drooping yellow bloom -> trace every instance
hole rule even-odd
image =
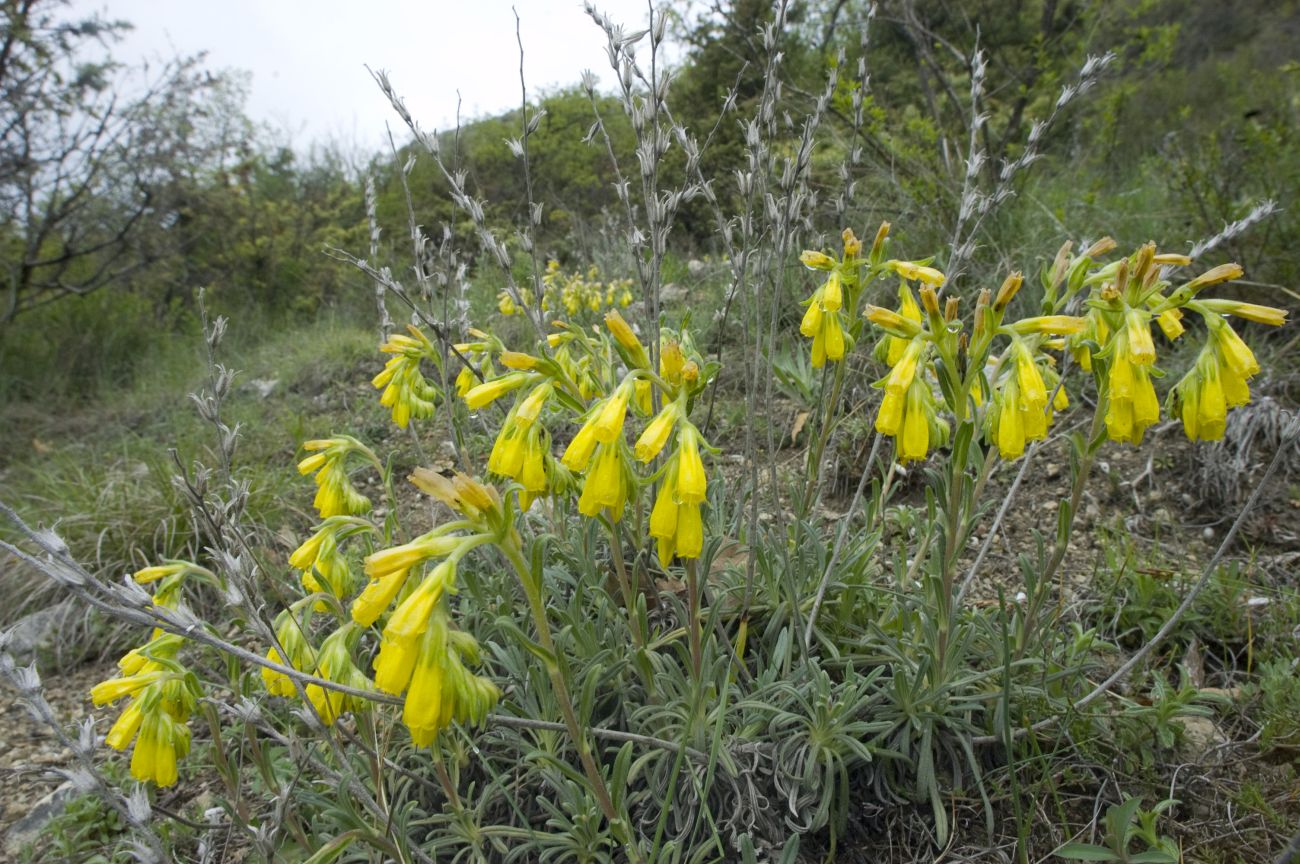
[[[918,337],[911,340],[906,346],[884,381],[884,387],[887,393],[895,393],[901,395],[907,392],[917,372],[918,366],[921,362],[927,344],[924,339]]]
[[[681,459],[678,450],[668,464],[651,514],[649,534],[656,539],[660,562],[666,567],[676,555],[682,558],[699,558],[703,547],[703,529],[700,502],[682,500],[679,483]]]
[[[272,662],[310,673],[316,667],[316,655],[303,630],[303,621],[290,609],[285,609],[275,618],[275,636],[287,657],[274,647],[269,649],[266,656]],[[288,697],[295,695],[294,685],[287,675],[264,665],[260,671],[264,686],[273,695]]]
[[[892,390],[885,384],[885,393],[876,415],[875,427],[878,432],[894,439],[896,457],[903,463],[924,459],[932,447],[945,444],[949,434],[947,424],[938,417],[933,395],[923,376],[913,374],[905,390]]]
[[[1151,314],[1143,310],[1130,307],[1125,311],[1125,331],[1128,362],[1138,366],[1149,366],[1155,363],[1156,355],[1150,326]]]
[[[105,744],[111,748],[120,751],[124,750],[129,746],[139,730],[143,717],[143,713],[139,700],[132,700],[119,716],[105,738]]]
[[[353,486],[347,474],[346,461],[348,455],[358,450],[360,445],[353,439],[341,436],[336,438],[311,440],[302,445],[303,449],[313,453],[298,463],[299,474],[316,473],[314,480],[317,488],[314,504],[322,518],[343,515],[354,515],[368,512],[372,503]]]
[[[896,438],[897,454],[900,464],[925,459],[930,447],[930,421],[923,391],[924,385],[917,379],[909,389],[907,393],[902,435]]]
[[[1231,370],[1221,370],[1220,361],[1213,345],[1208,343],[1200,353],[1196,362],[1174,389],[1174,406],[1183,424],[1185,432],[1190,440],[1214,441],[1222,439],[1226,426],[1228,403],[1221,371]]]
[[[627,322],[617,310],[611,310],[605,314],[605,323],[619,348],[630,369],[650,369],[650,364],[648,353]]]
[[[700,436],[694,425],[683,420],[678,435],[678,471],[676,491],[678,500],[682,503],[700,504],[707,499],[707,477],[699,450]]]
[[[643,463],[648,463],[658,455],[666,444],[683,412],[681,405],[675,401],[667,403],[647,426],[635,444],[634,450],[636,458]]]
[[[196,702],[197,693],[193,691],[188,675],[171,660],[168,668],[156,663],[148,663],[145,669],[127,679],[111,679],[92,689],[92,697],[98,705],[128,695],[132,698],[110,729],[105,741],[112,749],[125,750],[135,740],[130,772],[136,780],[169,787],[177,780],[177,759],[189,750],[189,730],[184,724]],[[156,645],[155,639],[148,647],[163,653],[174,653],[174,648]]]
[[[142,782],[152,781],[161,787],[167,787],[175,784],[178,778],[178,758],[188,754],[190,743],[190,733],[188,727],[163,710],[157,710],[143,714],[138,728],[138,734],[132,756],[130,768],[133,777]]]
[[[936,287],[942,286],[946,280],[945,274],[934,268],[907,261],[891,260],[885,264],[901,277],[911,281],[918,281]]]
[[[800,334],[812,339],[811,361],[814,368],[821,368],[828,359],[835,363],[843,359],[846,346],[842,309],[844,301],[842,275],[832,259],[820,253],[805,252],[801,258],[807,265],[816,269],[824,269],[822,259],[830,260],[832,264],[827,281],[817,288],[806,303],[807,308],[800,325]],[[808,264],[811,259],[815,264]]]
[[[428,418],[433,416],[436,401],[442,394],[426,379],[419,369],[422,358],[436,356],[432,345],[418,328],[408,324],[409,336],[395,334],[379,348],[382,352],[394,355],[386,364],[384,369],[372,379],[372,386],[382,390],[380,405],[390,408],[394,422],[401,428],[406,428],[411,418]]]
[[[580,472],[585,470],[597,445],[594,426],[590,420],[580,428],[563,453],[561,459],[562,464],[572,471]]]
[[[1255,304],[1229,300],[1217,299],[1198,300],[1198,305],[1214,313],[1222,315],[1226,314],[1242,318],[1253,322],[1276,327],[1286,324],[1287,310]]]
[[[1260,371],[1260,367],[1252,351],[1229,324],[1220,317],[1212,315],[1204,317],[1216,347],[1222,357],[1233,372],[1242,379],[1249,379]]]
[[[579,513],[594,518],[604,509],[608,509],[611,519],[616,522],[620,520],[630,494],[631,483],[630,470],[626,464],[624,452],[626,448],[621,440],[597,445],[592,468],[586,475],[578,504]]]
[[[451,630],[445,612],[440,606],[434,612],[419,641],[417,658],[413,668],[403,710],[403,722],[407,726],[414,744],[421,747],[432,745],[438,733],[453,721],[465,723],[480,723],[499,700],[500,691],[489,679],[469,673],[464,661],[477,662],[477,644],[469,634]]]
[[[406,689],[416,662],[419,643],[429,625],[435,609],[454,580],[456,567],[452,561],[444,561],[438,565],[398,607],[388,621],[383,631],[380,649],[374,661],[376,688],[398,696]]]
[[[633,379],[625,379],[603,403],[595,413],[591,422],[596,440],[601,443],[610,443],[621,436],[628,406],[633,390]]]
[[[435,530],[411,542],[377,552],[365,558],[365,573],[371,580],[352,604],[351,614],[353,621],[362,626],[369,626],[386,610],[400,590],[412,568],[430,559],[445,557],[467,540],[464,536],[439,532]]]
[[[484,382],[473,387],[463,395],[464,401],[471,410],[477,410],[491,403],[505,394],[525,385],[530,379],[535,377],[523,372],[512,372]]]
[[[319,678],[356,689],[366,690],[371,688],[371,682],[355,664],[351,653],[360,634],[360,628],[350,622],[344,624],[325,638],[320,647],[314,672]],[[306,695],[324,723],[334,723],[344,711],[361,709],[365,703],[361,698],[332,689],[326,689],[315,683],[305,686]]]
[[[1147,428],[1159,420],[1159,404],[1147,366],[1137,364],[1131,361],[1125,345],[1126,334],[1122,332],[1116,336],[1115,350],[1111,360],[1108,378],[1109,384],[1109,407],[1105,419],[1108,435],[1112,440],[1140,444]]]
[[[514,299],[509,293],[505,291],[498,292],[498,309],[501,314],[505,316],[510,316],[515,315],[519,311]]]
[[[347,524],[328,519],[322,527],[295,550],[289,557],[290,565],[300,570],[304,587],[313,592],[327,592],[342,599],[350,595],[354,587],[353,573],[338,545],[338,532]],[[326,608],[323,600],[318,609]]]

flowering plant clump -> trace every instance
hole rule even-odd
[[[552,563],[570,533],[584,567],[609,566],[610,593],[634,651],[623,686],[635,684],[698,744],[707,736],[708,701],[734,685],[737,669],[767,675],[773,700],[795,686],[761,664],[772,646],[749,648],[750,616],[768,615],[775,646],[791,647],[781,614],[804,616],[805,656],[814,663],[816,638],[838,653],[853,646],[816,630],[840,552],[838,541],[815,588],[770,588],[767,608],[751,600],[756,578],[729,588],[701,574],[724,544],[719,483],[698,407],[722,366],[704,357],[687,327],[660,326],[646,339],[614,308],[595,327],[557,319],[535,343],[517,351],[489,332],[468,329],[466,341],[438,346],[416,325],[379,346],[391,358],[372,382],[395,426],[478,416],[489,433],[480,454],[484,477],[415,467],[409,481],[439,509],[432,523],[411,531],[398,520],[392,463],[350,434],[305,441],[298,472],[314,477],[317,523],[300,537],[276,591],[295,595],[279,605],[259,647],[261,687],[274,703],[285,699],[329,736],[364,734],[431,750],[447,800],[460,801],[444,752],[458,750],[461,727],[485,724],[495,712],[518,710],[533,682],[500,677],[510,650],[469,632],[463,621],[482,621],[486,602],[503,621],[522,598],[532,633],[506,623],[546,674],[546,693],[563,723],[539,728],[566,733],[582,771],[565,766],[564,776],[590,796],[591,816],[632,861],[644,857],[627,792],[630,749],[608,771],[590,724],[603,667],[588,667],[579,690],[568,655],[574,639],[591,639],[561,606]],[[890,258],[890,225],[883,224],[866,253],[852,230],[843,231],[840,256],[805,250],[799,260],[819,276],[797,330],[810,343],[811,365],[826,371],[821,435],[811,443],[801,519],[778,534],[748,534],[763,567],[807,543],[828,552],[811,510],[822,449],[841,415],[840,387],[863,366],[848,362],[871,325],[877,338],[870,353],[884,374],[862,379],[878,392],[873,431],[893,448],[885,482],[897,466],[944,457],[936,469],[927,525],[907,565],[920,599],[895,591],[897,607],[875,624],[885,635],[851,697],[864,706],[887,697],[871,683],[890,669],[899,704],[920,698],[901,692],[904,668],[914,663],[916,684],[971,700],[962,717],[941,712],[860,726],[889,734],[888,751],[933,760],[940,741],[985,720],[980,679],[961,677],[979,654],[955,569],[982,508],[979,497],[996,462],[1022,460],[1069,406],[1070,366],[1092,378],[1093,432],[1078,442],[1072,497],[1062,502],[1060,534],[1007,623],[1005,651],[1014,664],[1039,638],[1050,576],[1061,563],[1091,458],[1106,439],[1137,446],[1162,414],[1179,419],[1191,440],[1216,440],[1224,435],[1227,411],[1250,401],[1250,381],[1262,368],[1229,319],[1284,325],[1283,310],[1204,296],[1206,289],[1239,278],[1242,268],[1226,264],[1184,281],[1169,276],[1192,261],[1148,244],[1113,262],[1101,261],[1116,245],[1103,239],[1075,256],[1067,243],[1043,272],[1041,309],[1019,318],[1010,311],[1025,282],[1019,272],[978,293],[969,318],[932,261]],[[105,741],[116,750],[132,747],[131,776],[163,786],[175,784],[204,688],[180,658],[186,634],[161,628],[119,662],[121,674],[92,689],[96,705],[129,698]],[[231,592],[227,580],[191,561],[169,561],[135,572],[134,585],[155,585],[152,606],[179,614],[186,585]],[[1205,324],[1195,361],[1160,401],[1157,340],[1187,339],[1192,313]],[[649,612],[657,583],[680,573],[684,603],[669,618]],[[475,559],[509,572],[514,598],[479,587]],[[914,781],[946,832],[939,790],[933,772]],[[353,473],[376,473],[387,500],[377,508]],[[847,589],[828,601],[844,620],[860,600]],[[882,280],[889,285],[890,307],[866,302],[868,292]],[[743,713],[770,710],[762,700],[741,701],[731,709]],[[669,670],[677,667],[691,695],[674,694]],[[890,492],[877,485],[869,513],[879,513]],[[456,394],[448,400],[424,365],[429,364]],[[872,753],[846,731],[845,753]],[[440,374],[452,355],[461,366],[452,382]],[[881,535],[868,532],[862,556],[869,557]],[[578,581],[571,590],[575,599],[594,586]],[[810,686],[832,686],[824,669]]]
[[[539,300],[530,289],[520,289],[518,300],[530,308],[536,303],[543,314],[561,315],[570,320],[589,320],[603,310],[626,309],[634,302],[634,280],[628,278],[603,280],[601,270],[595,264],[582,271],[564,272],[558,259],[549,259],[540,278],[542,288]],[[519,303],[508,291],[501,291],[497,298],[497,310],[504,316],[513,316],[520,313]]]

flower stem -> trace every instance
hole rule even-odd
[[[526,596],[537,633],[539,643],[550,659],[546,663],[547,671],[566,729],[576,748],[591,790],[610,825],[611,833],[624,844],[629,860],[638,864],[642,861],[640,851],[632,838],[626,821],[622,819],[615,808],[607,786],[594,757],[590,743],[578,718],[571,695],[563,665],[552,635],[539,583],[534,577],[515,539],[509,536],[500,543],[500,547],[514,568]]]

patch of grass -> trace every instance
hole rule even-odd
[[[172,484],[178,461],[189,470],[195,460],[214,467],[212,428],[197,416],[185,395],[202,385],[202,342],[197,338],[190,344],[173,343],[167,358],[116,392],[107,392],[85,405],[42,419],[31,412],[46,409],[18,405],[0,415],[7,441],[17,441],[0,473],[6,500],[34,524],[56,525],[76,558],[111,579],[160,559],[194,555],[197,539],[190,527],[184,499]],[[233,322],[229,365],[239,371],[225,421],[241,426],[238,473],[250,481],[247,519],[269,538],[277,531],[310,521],[304,484],[294,467],[296,448],[306,438],[329,434],[332,429],[378,427],[384,416],[363,381],[383,365],[375,351],[376,332],[329,316],[264,335],[264,339],[238,338],[240,322]],[[17,565],[0,571],[0,588],[23,600],[5,608],[5,622],[52,602],[50,584]],[[264,398],[258,386],[270,387],[274,398]]]

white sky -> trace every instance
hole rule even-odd
[[[400,142],[399,121],[364,68],[385,69],[413,115],[425,130],[446,129],[454,125],[459,90],[462,120],[494,114],[520,103],[519,60],[512,4],[520,14],[529,94],[578,82],[583,69],[591,69],[603,83],[615,80],[606,55],[604,34],[585,13],[579,0],[374,0],[72,0],[74,13],[101,12],[105,18],[129,20],[136,29],[112,50],[116,58],[128,63],[207,51],[210,69],[243,69],[253,74],[247,109],[252,118],[285,129],[299,148],[324,138],[368,152],[385,146],[385,122],[391,124]],[[595,0],[597,8],[630,31],[645,27],[647,0]]]

